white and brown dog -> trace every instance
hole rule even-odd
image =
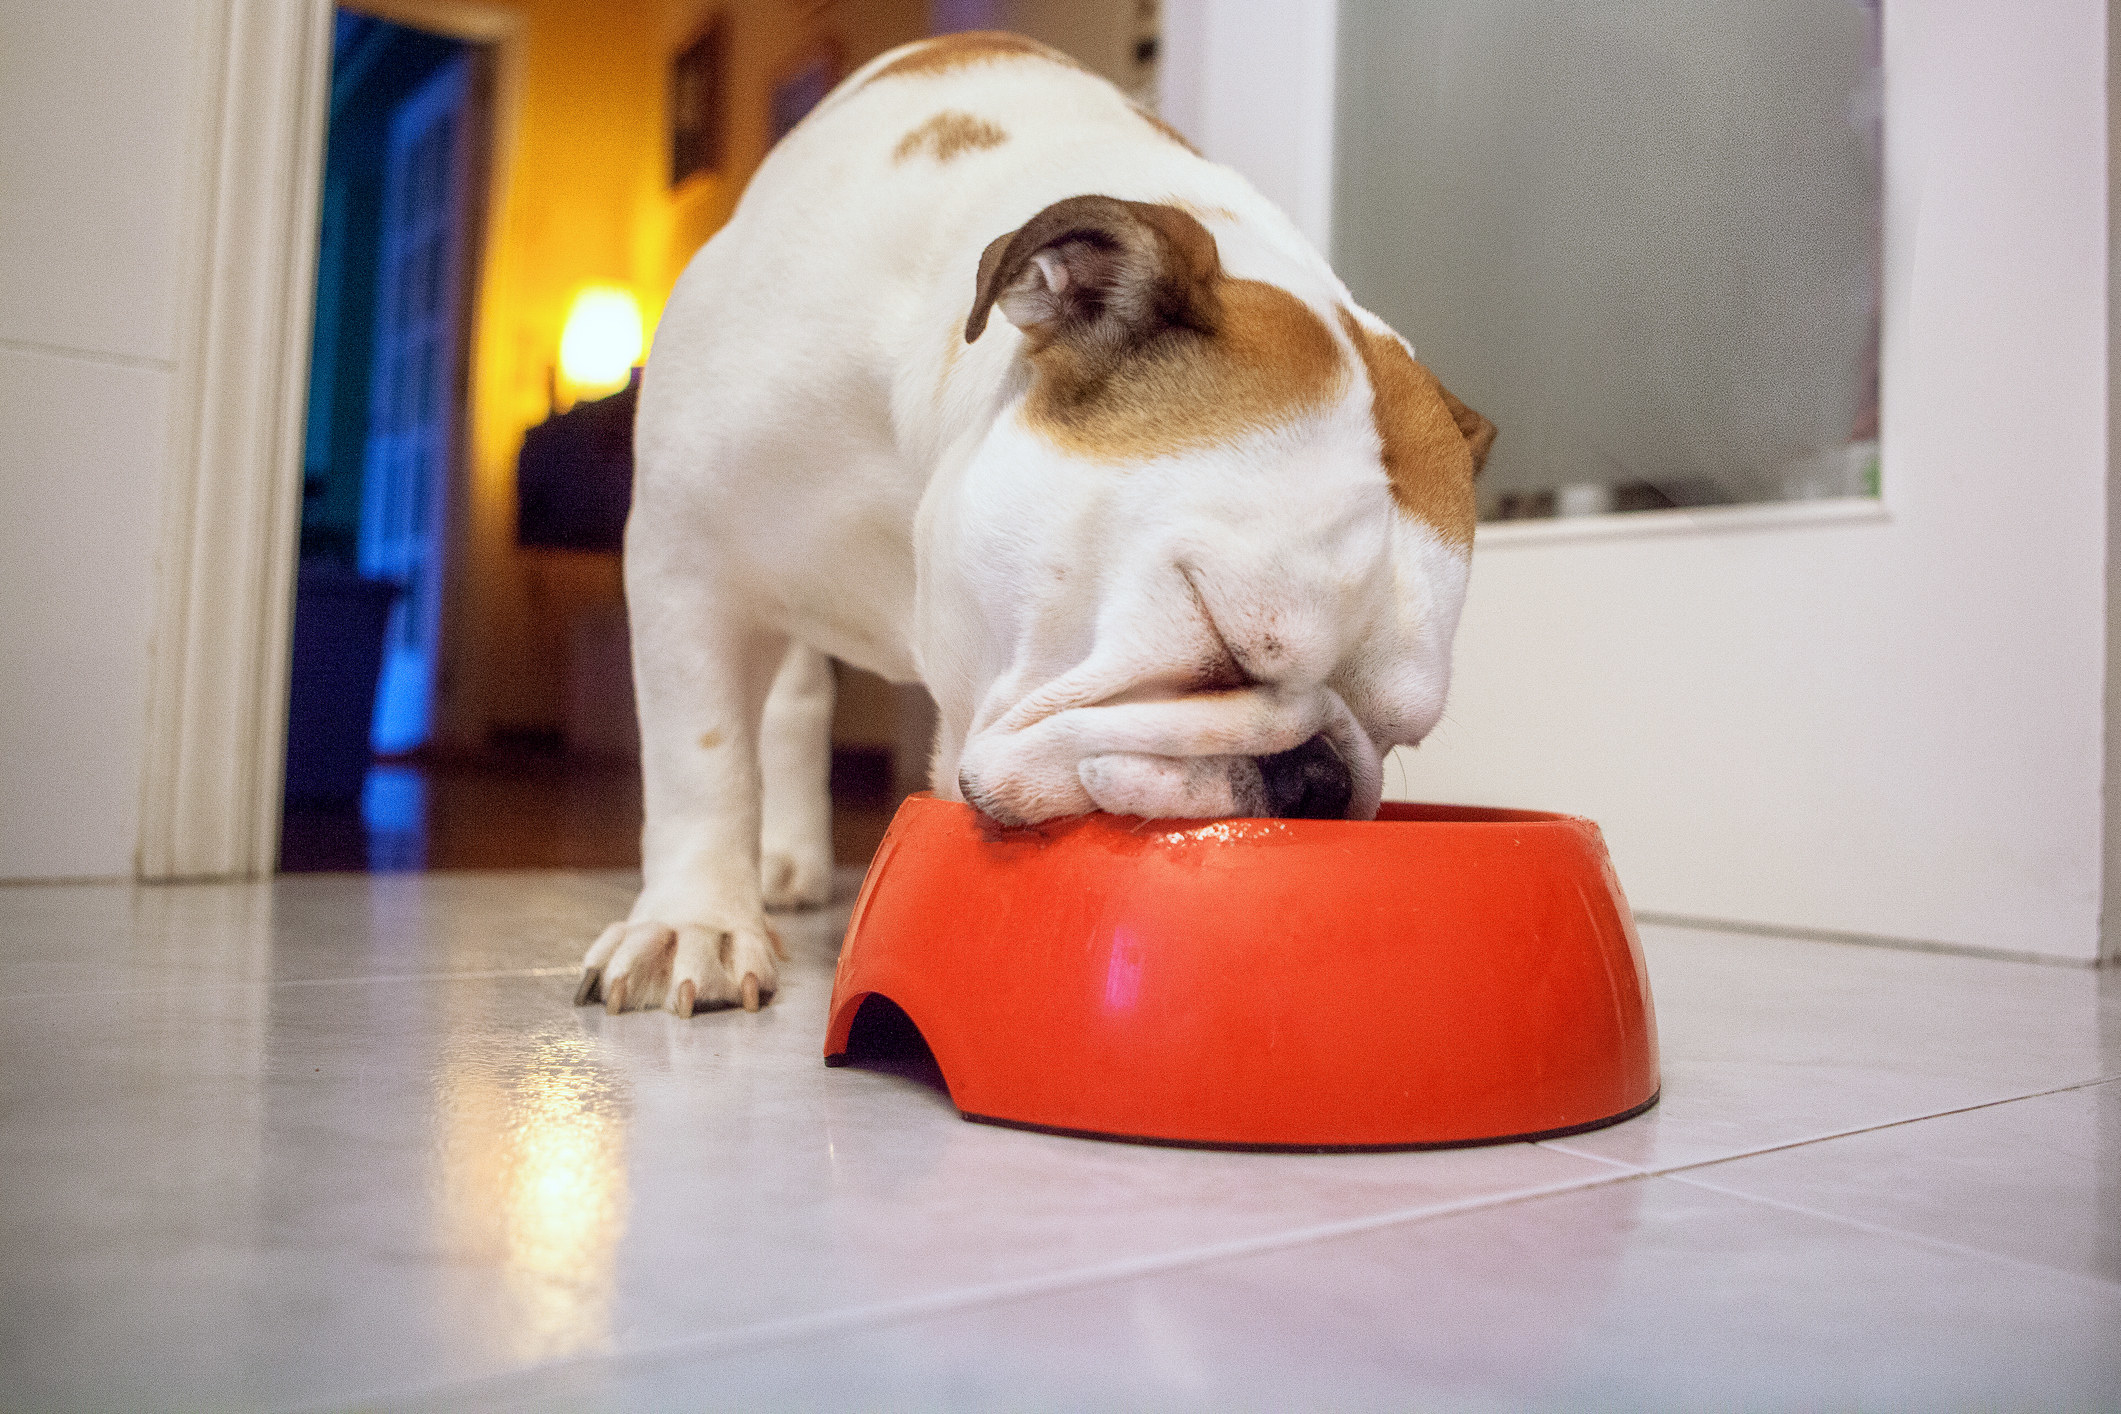
[[[1473,479],[1495,434],[1351,298],[1320,255],[1261,194],[1062,56],[1009,34],[939,37],[887,53],[850,77],[768,156],[730,222],[693,260],[670,299],[642,387],[626,570],[645,772],[644,892],[589,950],[579,999],[617,1010],[757,1003],[775,988],[777,951],[764,910],[824,902],[830,889],[828,654],[933,693],[941,716],[931,775],[936,792],[1018,825],[1097,810],[1148,817],[1373,816],[1385,751],[1428,734],[1442,712],[1474,527]]]

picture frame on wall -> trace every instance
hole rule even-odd
[[[670,71],[671,187],[678,187],[697,175],[719,171],[725,162],[729,35],[727,19],[718,15],[673,57]]]

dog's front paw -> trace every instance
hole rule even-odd
[[[586,1005],[602,1001],[608,1013],[664,1008],[683,1018],[700,1009],[736,1006],[755,1012],[777,990],[778,961],[785,955],[777,938],[761,917],[753,925],[728,927],[649,920],[613,923],[588,950],[575,1004]]]
[[[829,845],[822,849],[768,846],[762,851],[761,866],[763,899],[766,909],[778,911],[820,907],[830,902],[832,885],[832,860]]]

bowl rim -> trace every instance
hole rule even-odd
[[[1466,826],[1552,824],[1593,824],[1589,817],[1569,813],[1504,807],[1387,800],[1381,804],[1378,815],[1373,822],[1346,821],[1342,823],[1430,824]]]
[[[1496,806],[1385,800],[1373,820],[1317,819],[1245,816],[1209,817],[1137,817],[1095,811],[1018,826],[1003,825],[981,816],[989,831],[1005,837],[1016,834],[1038,834],[1088,823],[1138,834],[1150,831],[1183,832],[1218,826],[1267,827],[1304,831],[1320,828],[1417,825],[1463,827],[1564,825],[1597,827],[1590,817],[1571,813]],[[901,806],[917,801],[979,814],[975,807],[963,802],[942,800],[929,789],[907,795]]]

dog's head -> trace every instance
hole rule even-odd
[[[1152,817],[1289,816],[1371,818],[1381,798],[1383,753],[1424,738],[1441,716],[1474,527],[1474,483],[1495,429],[1446,391],[1391,330],[1349,306],[1337,285],[1306,300],[1279,284],[1230,276],[1209,229],[1180,208],[1087,195],[1056,203],[985,249],[964,338],[979,341],[996,310],[1022,335],[1011,358],[1006,411],[924,504],[920,528],[921,662],[943,711],[936,782],[1001,821],[1022,824],[1098,809]]]

